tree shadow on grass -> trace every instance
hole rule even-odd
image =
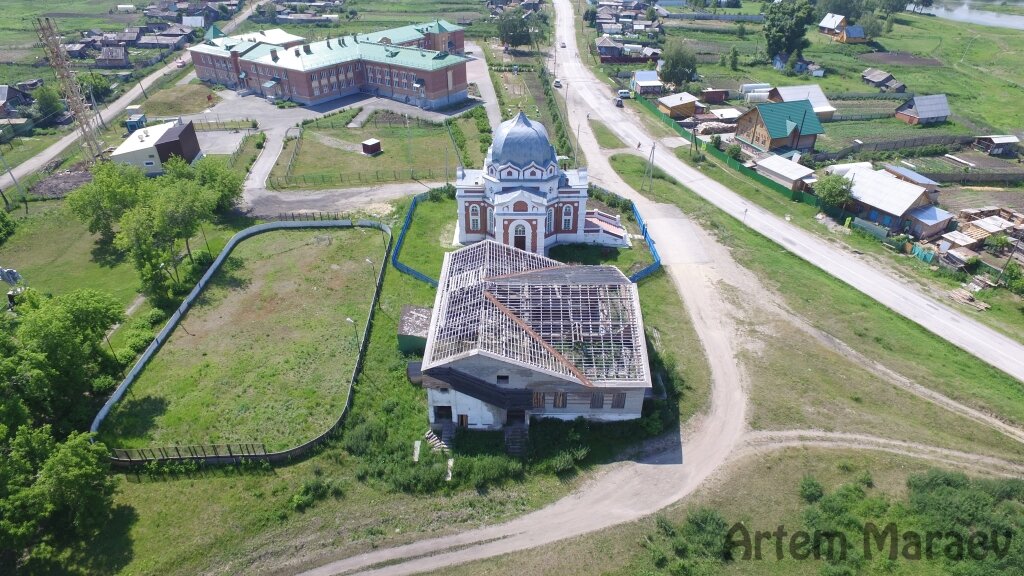
[[[132,527],[137,523],[139,516],[137,512],[132,506],[120,505],[114,508],[110,519],[106,522],[101,530],[91,542],[82,546],[74,552],[75,565],[79,567],[84,574],[118,574],[133,559],[133,543],[130,532]]]
[[[154,426],[156,418],[165,413],[169,404],[167,399],[153,396],[133,397],[129,393],[127,397],[123,398],[118,408],[116,416],[105,421],[103,437],[112,448],[119,448],[117,440],[124,438],[138,438],[145,437]]]
[[[91,260],[100,266],[106,268],[112,268],[121,264],[125,261],[126,255],[115,247],[112,241],[105,241],[101,239],[95,242],[91,250]]]
[[[201,293],[196,298],[193,306],[204,306],[211,305],[214,301],[210,296],[210,290],[214,288],[224,288],[228,290],[245,290],[251,283],[251,279],[243,276],[242,272],[245,268],[245,264],[242,258],[234,256],[228,256]]]

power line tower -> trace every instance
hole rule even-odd
[[[54,70],[68,104],[69,109],[73,115],[80,129],[88,163],[92,163],[100,156],[102,149],[97,137],[97,130],[93,113],[86,103],[79,84],[72,70],[66,54],[61,44],[60,37],[56,24],[49,18],[37,18],[36,25],[36,30],[43,45],[50,63]]]

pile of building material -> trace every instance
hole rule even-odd
[[[736,130],[735,125],[718,122],[707,122],[699,124],[696,130],[697,133],[702,135],[713,134],[720,134],[733,132]]]
[[[955,301],[975,308],[981,312],[991,307],[986,303],[976,300],[971,292],[963,288],[958,288],[949,292],[949,297]]]

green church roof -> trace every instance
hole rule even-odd
[[[212,40],[220,37],[224,37],[225,35],[216,24],[211,24],[204,35],[204,40]]]
[[[823,134],[824,130],[815,113],[809,100],[797,100],[792,102],[763,103],[756,106],[762,120],[772,139],[788,137],[797,128],[802,135],[812,135]]]

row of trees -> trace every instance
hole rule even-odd
[[[851,24],[855,22],[862,27],[869,38],[873,38],[891,30],[894,20],[893,15],[906,9],[908,0],[818,0],[812,4],[806,0],[798,0],[776,3],[766,3],[764,10],[765,19],[763,27],[768,57],[781,53],[789,54],[800,53],[810,44],[805,36],[808,26],[818,21],[827,13],[843,14]],[[922,0],[914,3],[915,7],[930,7],[934,0]],[[880,11],[888,17],[884,21],[876,15],[876,11]]]
[[[103,344],[105,332],[122,317],[120,304],[108,295],[87,289],[48,299],[29,289],[18,296],[18,315],[0,314],[0,573],[74,573],[77,568],[86,571],[93,560],[83,549],[110,520],[115,483],[109,473],[106,447],[91,443],[85,430],[100,401],[112,389],[121,368]]]
[[[158,304],[182,284],[179,268],[182,249],[189,261],[194,263],[190,241],[198,232],[203,222],[212,220],[216,213],[230,209],[241,195],[243,177],[214,159],[205,158],[191,166],[178,157],[164,163],[165,174],[157,178],[148,178],[137,168],[122,164],[107,163],[99,164],[93,169],[93,181],[68,195],[66,202],[72,213],[86,224],[89,230],[100,235],[99,242],[115,248],[127,256],[139,273],[144,293],[156,299]]]

